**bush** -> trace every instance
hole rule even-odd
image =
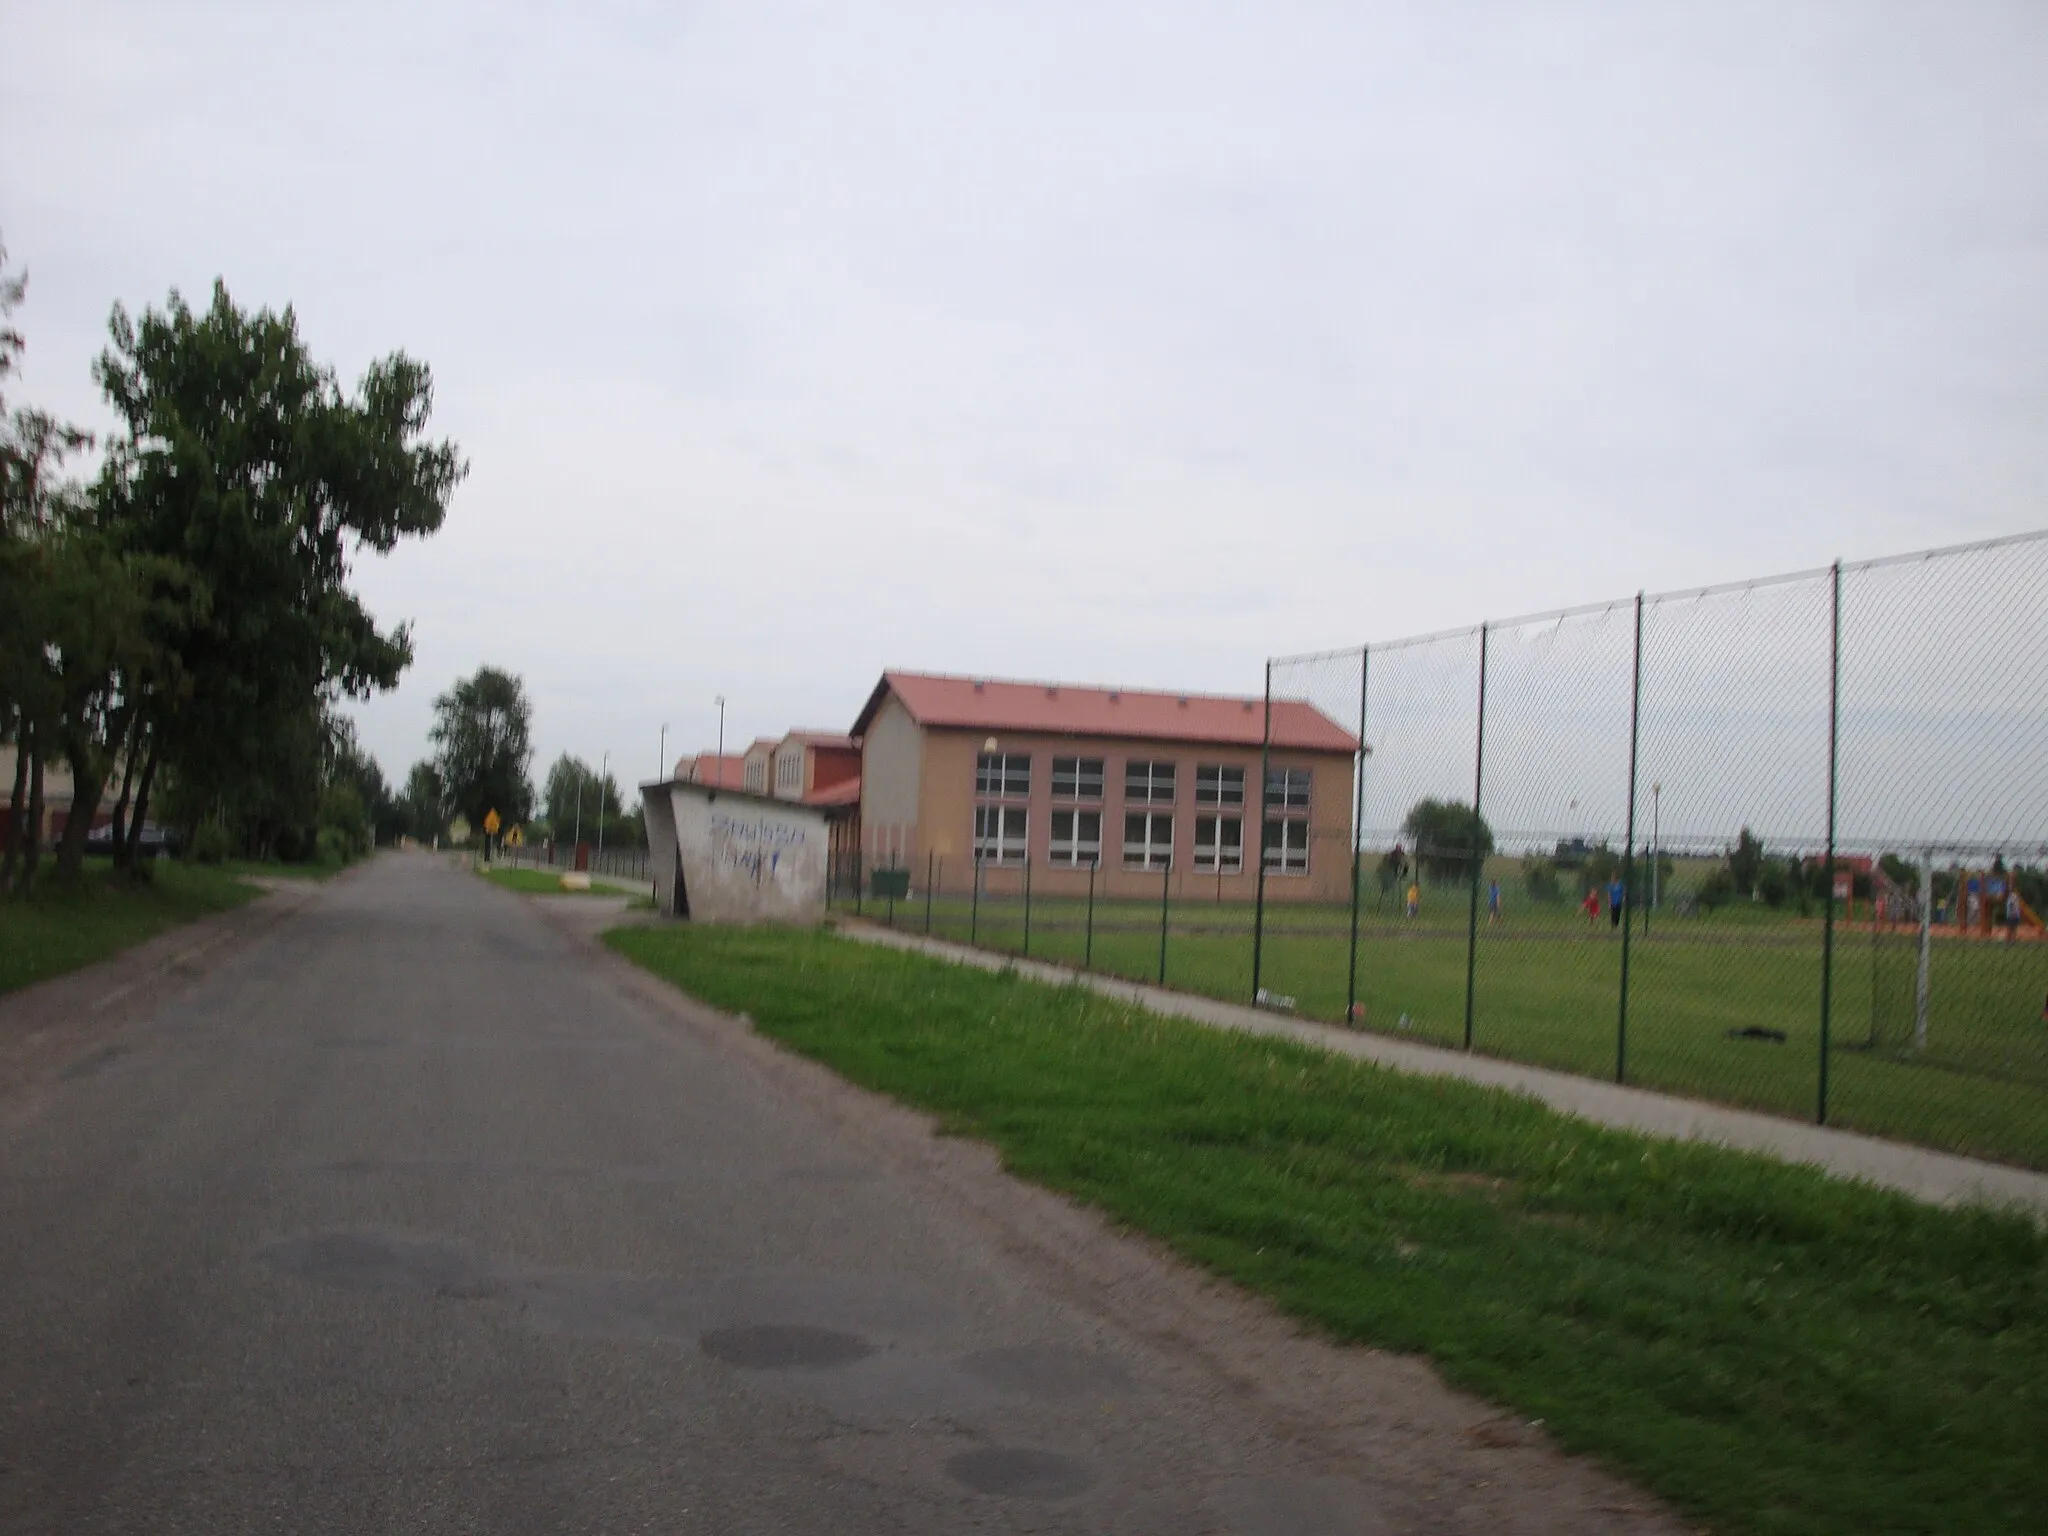
[[[1756,880],[1755,889],[1767,906],[1774,909],[1782,907],[1791,893],[1793,874],[1782,860],[1768,858],[1763,861]]]
[[[218,820],[208,820],[199,824],[193,834],[186,855],[192,862],[208,865],[219,865],[233,853],[233,845],[227,828]]]
[[[1693,895],[1702,911],[1712,911],[1731,902],[1736,894],[1736,883],[1733,873],[1725,863],[1711,870]]]
[[[354,841],[348,832],[341,828],[329,826],[321,828],[316,835],[315,844],[318,861],[323,864],[346,865],[356,856]]]
[[[1523,875],[1528,895],[1533,902],[1553,903],[1561,900],[1563,893],[1558,870],[1552,861],[1539,858],[1530,858],[1523,861]]]

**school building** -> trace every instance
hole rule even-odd
[[[1263,699],[1021,682],[891,671],[881,677],[849,734],[860,742],[859,843],[865,868],[907,868],[914,888],[966,889],[978,856],[987,890],[1006,893],[1024,887],[1049,896],[1084,894],[1091,884],[1104,897],[1155,895],[1164,879],[1225,900],[1253,898],[1259,873],[1246,839],[1263,850],[1269,900],[1348,901],[1357,736],[1303,700],[1273,700],[1270,741]]]

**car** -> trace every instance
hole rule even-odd
[[[152,859],[165,854],[177,854],[180,841],[174,832],[163,828],[152,822],[144,821],[136,841],[138,855]],[[113,851],[113,828],[111,822],[94,828],[87,835],[85,847],[88,853],[106,855]]]

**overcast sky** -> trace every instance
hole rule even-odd
[[[12,397],[104,423],[88,374],[111,305],[204,295],[217,274],[244,305],[294,305],[311,348],[351,381],[372,357],[404,347],[436,372],[436,424],[472,462],[442,534],[358,570],[375,612],[415,623],[416,665],[398,692],[361,711],[363,733],[393,779],[424,751],[433,695],[483,662],[523,674],[536,707],[536,774],[565,746],[635,778],[711,742],[723,692],[729,744],[798,724],[845,728],[883,666],[1253,692],[1264,656],[2036,527],[2048,521],[2048,7],[2041,4],[1077,5],[489,4],[19,0],[6,9],[0,119],[0,233],[29,278],[26,370]]]

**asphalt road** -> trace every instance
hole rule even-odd
[[[385,858],[352,875],[46,1080],[0,1094],[0,1531],[950,1532],[972,1530],[1298,1533],[1504,1527],[1317,1461],[1240,1393],[1045,1283],[1043,1267],[970,1223],[822,1107],[718,1034],[736,1027],[678,1012],[624,984],[621,967],[528,903],[419,855]]]

